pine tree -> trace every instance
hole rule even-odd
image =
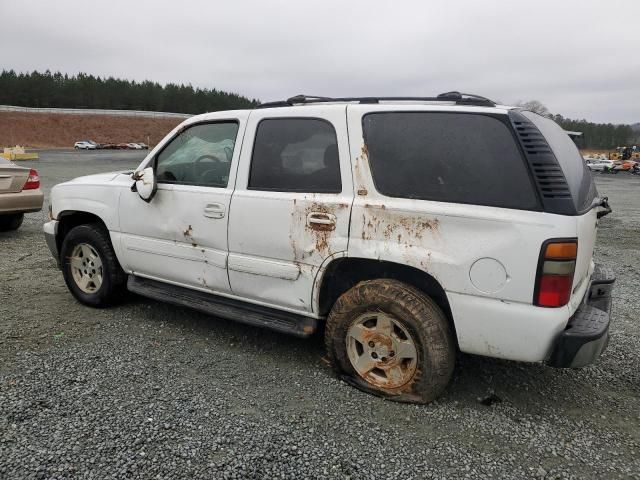
[[[43,73],[36,71],[18,74],[12,70],[3,70],[0,74],[0,104],[33,107],[118,109],[160,111],[195,114],[218,110],[236,108],[240,109],[254,107],[258,102],[236,94],[210,89],[195,88],[191,85],[168,84],[163,86],[155,82],[147,81],[140,82],[118,79],[113,77],[103,78],[83,73],[71,76],[57,72],[53,73],[48,70]]]

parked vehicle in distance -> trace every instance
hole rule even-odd
[[[138,145],[143,149],[147,150],[149,148],[147,144],[141,142],[137,142],[137,146]]]
[[[0,231],[16,230],[21,226],[25,213],[41,211],[43,203],[43,193],[40,188],[40,180],[37,170],[21,167],[12,162],[0,157]]]
[[[613,166],[606,166],[602,169],[602,173],[614,174],[618,174],[620,172],[627,171],[631,171],[632,167],[635,162],[615,160],[617,161],[613,161]]]
[[[526,110],[498,105],[486,98],[451,92],[430,98],[357,98],[335,99],[299,96],[250,110],[222,111],[191,117],[176,128],[150,152],[133,174],[119,172],[81,177],[52,188],[50,221],[44,225],[45,238],[73,296],[87,306],[102,307],[118,301],[124,288],[156,300],[193,308],[210,314],[307,338],[323,323],[328,357],[335,371],[350,384],[365,391],[399,401],[425,403],[439,397],[451,379],[457,352],[578,369],[597,360],[608,344],[613,272],[592,260],[599,218],[611,211],[570,137],[552,120]]]
[[[131,149],[140,150],[144,148],[140,145],[136,143],[128,143],[128,148]]]
[[[625,160],[623,161],[616,161],[615,163],[614,170],[623,171],[631,171],[633,168],[638,162],[634,160]]]
[[[128,143],[119,143],[115,145],[116,150],[117,149],[128,149],[130,148],[130,144]]]
[[[614,169],[614,162],[610,160],[602,159],[587,159],[585,162],[588,168],[592,171],[602,171],[608,169]]]
[[[90,150],[97,149],[99,145],[94,142],[86,140],[82,140],[82,141],[75,142],[74,147],[76,149],[81,149]]]

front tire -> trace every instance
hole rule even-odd
[[[68,233],[64,239],[61,250],[61,267],[66,284],[73,295],[79,302],[94,307],[104,307],[114,303],[119,297],[124,286],[126,277],[118,261],[110,241],[109,234],[103,226],[98,224],[87,224],[75,227]]]
[[[20,213],[18,214],[0,215],[0,231],[11,231],[16,230],[22,225],[24,218],[24,213]]]
[[[433,300],[417,289],[398,280],[382,279],[361,282],[342,295],[335,303],[328,318],[325,333],[325,341],[330,362],[338,374],[350,384],[364,391],[396,401],[415,403],[429,403],[443,393],[451,378],[455,363],[455,345],[451,328],[446,316]]]

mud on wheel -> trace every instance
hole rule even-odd
[[[325,333],[325,341],[331,364],[345,381],[367,392],[399,401],[417,403],[427,403],[438,397],[449,383],[455,363],[455,346],[450,326],[445,315],[435,302],[416,288],[396,280],[385,279],[361,282],[342,295],[334,305],[328,318]]]
[[[88,224],[75,227],[65,236],[61,250],[61,263],[64,279],[69,289],[76,299],[82,303],[95,307],[103,307],[115,302],[124,285],[125,275],[120,266],[110,241],[109,234],[103,226],[98,224]]]

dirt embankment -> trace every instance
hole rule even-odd
[[[89,139],[100,143],[115,143],[144,142],[154,146],[172,129],[183,120],[178,118],[157,118],[122,116],[56,114],[11,112],[0,112],[0,147],[19,145],[34,148],[64,147],[71,148],[76,141]]]

